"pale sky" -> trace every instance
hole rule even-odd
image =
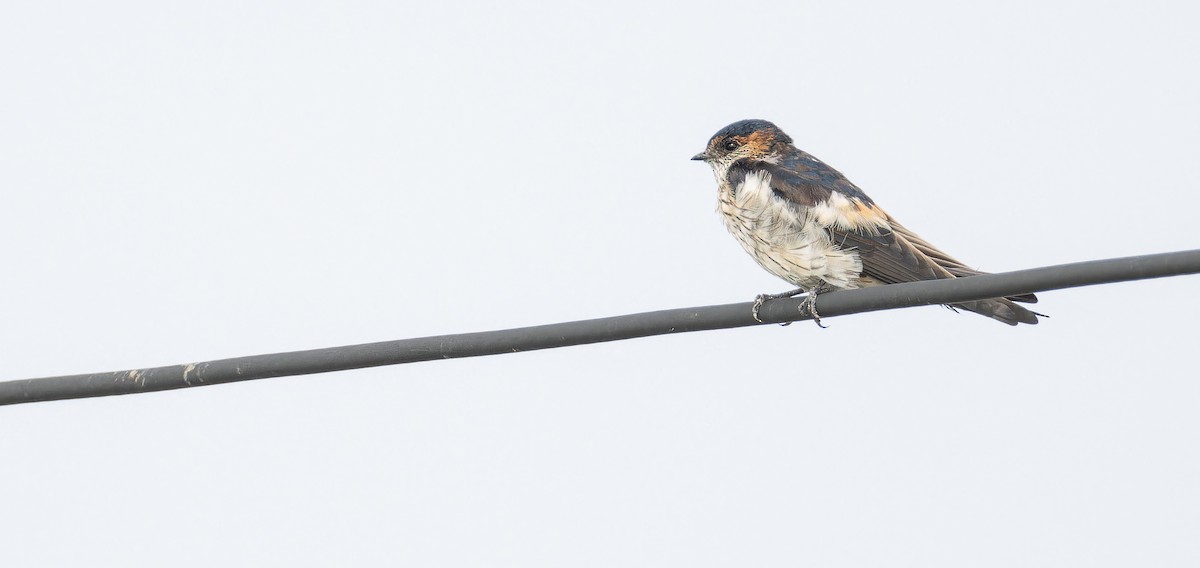
[[[1200,9],[1190,2],[905,2],[740,4],[697,2],[556,4],[305,2],[12,2],[0,18],[0,293],[0,380],[123,369],[741,301],[790,287],[758,268],[720,225],[711,170],[689,160],[720,127],[742,118],[772,119],[803,148],[842,171],[906,226],[969,264],[995,271],[1200,247],[1194,228],[1200,188]],[[1043,325],[1011,328],[978,316],[931,307],[830,318],[826,331],[808,323],[679,335],[494,357],[425,363],[121,397],[0,407],[0,538],[5,566],[1131,566],[1200,565],[1200,373],[1195,369],[1198,278],[1184,277],[1042,293]]]

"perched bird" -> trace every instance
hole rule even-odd
[[[808,294],[806,305],[819,324],[814,299],[819,292],[913,281],[962,277],[982,274],[936,248],[897,222],[837,170],[792,145],[792,139],[772,123],[764,120],[743,120],[722,128],[709,141],[706,149],[691,159],[704,161],[712,167],[718,184],[718,209],[728,230],[761,267],[798,288],[787,293],[759,295],[754,306],[754,318],[764,300]],[[1038,323],[1038,314],[1013,302],[1037,302],[1033,294],[958,303],[951,307],[966,309],[1010,325]]]

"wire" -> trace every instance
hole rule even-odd
[[[162,367],[0,382],[0,405],[149,392],[268,378],[444,359],[501,354],[675,333],[700,331],[812,319],[799,311],[803,298],[774,300],[763,305],[759,313],[762,323],[751,317],[751,302],[677,309],[503,330],[437,336],[235,358]],[[1107,283],[1200,273],[1200,249],[1194,250],[1084,262],[962,278],[916,282],[821,294],[816,302],[822,318],[873,311],[936,304],[944,304]]]

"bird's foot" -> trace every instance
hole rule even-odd
[[[808,292],[804,301],[800,306],[800,313],[810,315],[817,326],[823,329],[829,327],[822,323],[820,316],[817,311],[816,304],[816,298],[818,294],[818,289],[814,288]]]
[[[752,309],[752,317],[760,323],[765,323],[759,317],[759,310],[766,301],[783,298],[790,298],[807,292],[806,288],[798,288],[793,290],[781,293],[773,294],[759,294],[755,299]],[[786,322],[780,325],[790,325],[791,322]]]
[[[754,320],[760,323],[765,323],[759,317],[759,311],[761,307],[766,300],[767,299],[766,294],[759,294],[755,299],[752,308],[752,316]]]

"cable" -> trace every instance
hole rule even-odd
[[[0,382],[0,405],[138,393],[219,384],[265,378],[318,373],[404,363],[499,354],[635,338],[656,335],[759,325],[751,316],[751,302],[677,309],[503,330],[437,336],[273,354],[249,356],[173,366]],[[936,304],[944,304],[1091,285],[1200,273],[1200,250],[1185,251],[1084,262],[962,278],[916,282],[821,294],[816,302],[822,318],[873,311]],[[799,313],[802,298],[770,301],[763,305],[759,314],[764,324],[811,319]]]

